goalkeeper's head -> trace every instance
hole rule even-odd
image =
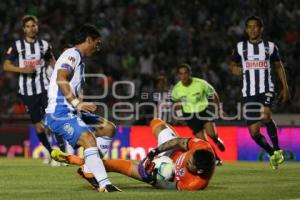
[[[202,150],[197,150],[193,153],[192,158],[188,163],[189,163],[187,167],[191,172],[197,174],[205,176],[210,176],[214,170],[215,164],[215,157],[213,153],[213,152],[206,150],[200,149]]]

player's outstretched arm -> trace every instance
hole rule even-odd
[[[157,155],[160,153],[173,149],[177,149],[188,150],[188,142],[190,138],[174,138],[162,144],[158,147],[154,149],[153,149],[147,154],[147,158],[151,160]]]
[[[172,149],[176,149],[178,148],[184,150],[188,150],[188,142],[190,138],[175,138],[173,139],[168,141],[162,144],[158,147],[158,149],[160,152],[164,152]]]

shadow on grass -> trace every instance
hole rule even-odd
[[[229,188],[224,186],[210,185],[212,186],[208,186],[205,190],[226,190]]]

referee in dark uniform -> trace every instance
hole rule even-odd
[[[272,71],[275,71],[280,81],[281,85],[280,97],[284,103],[289,99],[289,94],[284,67],[281,61],[277,46],[272,41],[266,41],[262,39],[263,25],[263,21],[258,16],[249,16],[245,22],[247,40],[238,42],[232,53],[232,61],[230,65],[232,73],[235,75],[242,75],[243,79],[243,87],[242,89],[244,105],[244,116],[247,122],[247,125],[253,140],[269,154],[270,158],[270,164],[273,169],[277,169],[279,164],[283,162],[284,158],[279,146],[276,125],[271,116],[272,112],[271,108],[275,96],[273,79],[272,75]],[[272,147],[267,141],[265,137],[260,132],[260,128],[263,124],[266,126],[267,132],[272,142]]]
[[[51,153],[52,149],[46,136],[44,127],[41,121],[42,121],[44,115],[44,111],[48,103],[47,92],[49,81],[46,71],[48,65],[54,66],[56,61],[52,52],[51,47],[47,41],[38,38],[38,20],[35,16],[29,15],[25,15],[22,19],[22,25],[24,34],[24,38],[15,41],[9,48],[6,53],[6,56],[4,62],[4,71],[18,73],[19,75],[19,95],[25,105],[34,125],[39,139],[46,149]],[[61,149],[65,147],[62,139],[56,138]]]

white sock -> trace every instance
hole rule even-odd
[[[90,169],[88,168],[86,164],[84,164],[82,169],[84,173],[92,173]]]
[[[105,156],[105,155],[108,151],[112,141],[112,138],[111,138],[107,136],[100,136],[102,137],[98,137],[96,138],[97,146],[102,155],[100,156]]]
[[[99,154],[97,147],[91,147],[84,150],[84,155],[85,163],[89,170],[91,171],[101,187],[105,187],[106,185],[111,184],[111,183],[108,178],[105,168]]]

